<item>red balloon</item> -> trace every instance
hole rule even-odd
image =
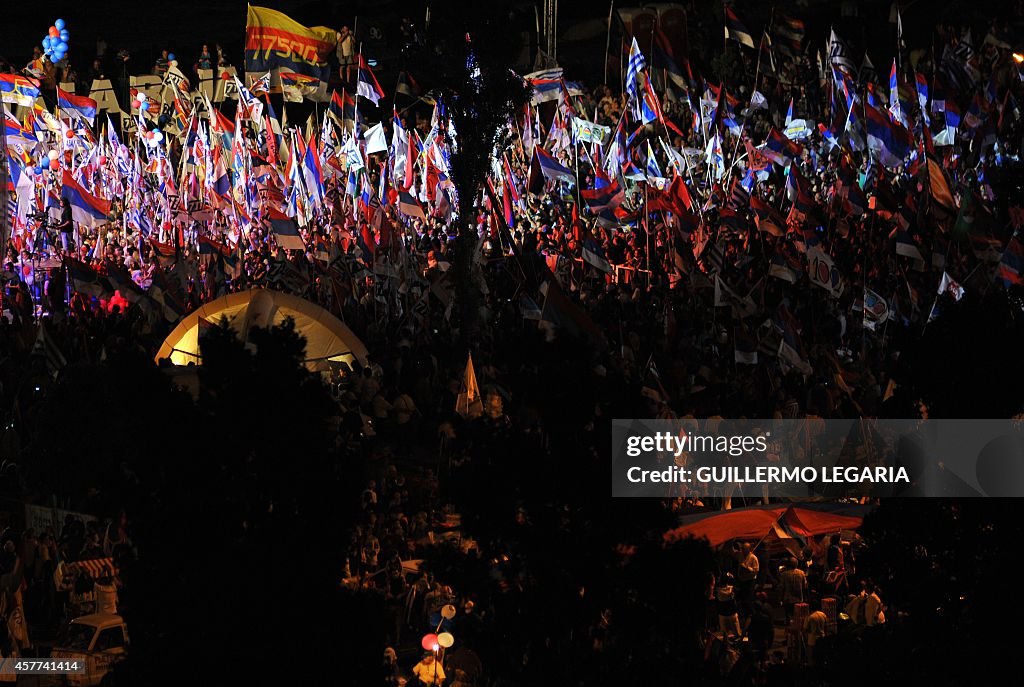
[[[68,129],[65,134],[67,138],[71,139],[75,137],[75,133],[73,129]]]
[[[437,651],[439,647],[437,634],[430,633],[423,636],[421,642],[421,646],[428,651]]]
[[[231,74],[226,71],[221,73],[221,79],[225,81],[229,81],[231,78]]]
[[[48,30],[49,36],[53,38],[59,38],[60,34],[59,30],[54,26],[50,26]]]
[[[99,161],[100,165],[105,165],[107,162],[107,158],[104,154],[99,157]]]

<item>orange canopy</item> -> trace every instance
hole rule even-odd
[[[760,540],[773,530],[780,529],[792,536],[803,537],[816,536],[859,528],[868,507],[827,503],[829,504],[780,505],[746,508],[684,517],[684,524],[663,534],[665,542],[673,542],[687,537],[706,538],[714,548],[732,540]]]

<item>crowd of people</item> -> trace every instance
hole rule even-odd
[[[90,193],[110,203],[102,222],[78,222],[59,174],[35,168],[53,146],[39,140],[16,165],[31,182],[13,186],[17,207],[5,258],[0,380],[6,446],[33,409],[34,395],[69,365],[96,365],[126,349],[154,354],[179,317],[229,292],[264,286],[294,293],[330,309],[368,345],[372,361],[336,388],[340,444],[364,461],[361,524],[347,535],[348,566],[338,574],[341,587],[380,595],[384,619],[383,684],[480,684],[486,671],[493,683],[564,676],[576,665],[585,677],[620,658],[629,639],[618,616],[639,606],[630,592],[614,610],[609,589],[592,591],[566,574],[544,570],[569,600],[543,613],[552,625],[539,631],[535,605],[542,525],[534,522],[529,488],[509,475],[518,456],[541,474],[561,475],[546,459],[564,451],[600,473],[609,417],[851,417],[928,412],[922,395],[899,379],[900,356],[947,307],[998,297],[1024,280],[1015,177],[1020,148],[1022,80],[1003,23],[985,27],[939,27],[934,53],[904,49],[895,61],[894,93],[866,68],[856,68],[841,38],[816,65],[812,51],[729,42],[739,70],[705,81],[682,55],[628,70],[623,88],[568,89],[513,112],[491,175],[496,192],[460,199],[450,178],[453,128],[441,105],[380,118],[392,145],[367,151],[370,129],[357,108],[323,114],[305,134],[275,140],[271,105],[231,131],[181,127],[181,135],[129,147],[99,127],[59,150],[57,160]],[[836,541],[816,563],[803,556],[764,564],[749,546],[727,552],[701,596],[711,609],[706,628],[728,640],[746,637],[765,662],[798,604],[810,605],[796,635],[810,660],[827,627],[821,599],[832,595],[856,625],[875,626],[885,619],[880,593],[871,581],[848,574],[849,556]],[[463,315],[454,307],[468,288],[479,294],[481,331],[470,344],[485,407],[474,419],[455,413],[466,364]],[[552,541],[587,540],[598,526],[591,508],[569,495],[539,505]],[[66,537],[26,532],[12,545],[47,595],[47,562],[90,556],[59,549]],[[488,511],[475,479],[507,476],[517,488],[491,533],[472,518]],[[476,231],[471,284],[455,283],[460,213]],[[352,33],[343,29],[337,53],[341,78],[356,87]],[[419,655],[420,638],[443,630],[457,637],[455,650]],[[572,133],[589,115],[608,130],[598,142]],[[227,63],[223,51],[204,46],[195,66]],[[42,60],[43,79],[73,80]],[[165,50],[153,71],[164,74],[174,64]],[[52,598],[24,604],[53,614]],[[443,563],[457,555],[462,573]],[[140,131],[156,129],[140,114]]]

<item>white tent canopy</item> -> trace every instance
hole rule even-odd
[[[322,369],[330,362],[344,362],[351,366],[356,361],[363,365],[367,364],[367,349],[357,336],[341,321],[325,309],[300,297],[266,289],[253,289],[243,292],[232,293],[205,304],[184,318],[164,341],[156,357],[157,362],[168,357],[176,365],[201,364],[199,341],[200,329],[208,323],[218,325],[224,317],[242,340],[246,340],[251,328],[277,325],[289,317],[294,320],[296,331],[306,339],[305,364],[311,369]]]

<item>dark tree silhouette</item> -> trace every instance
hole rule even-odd
[[[67,431],[45,436],[39,451],[58,488],[95,483],[123,500],[139,558],[122,571],[127,590],[121,600],[133,645],[123,676],[128,684],[161,684],[182,679],[178,668],[207,682],[234,680],[249,684],[304,683],[337,679],[341,663],[354,684],[366,684],[358,669],[376,667],[364,657],[380,650],[382,613],[366,595],[341,592],[344,547],[339,543],[357,503],[358,466],[347,466],[334,448],[337,418],[325,385],[302,365],[305,343],[290,320],[276,327],[252,330],[246,344],[223,324],[202,337],[204,365],[197,370],[202,390],[196,402],[176,391],[151,361],[137,358],[114,359],[106,367],[75,370],[55,389],[46,413],[59,413],[91,404],[106,411],[87,415]],[[303,662],[290,660],[304,655],[326,660]]]
[[[482,191],[495,148],[501,141],[499,136],[515,111],[527,101],[528,90],[524,82],[510,69],[515,60],[512,51],[514,42],[507,40],[507,29],[512,3],[502,0],[496,3],[436,3],[431,6],[431,21],[423,44],[414,58],[424,75],[423,87],[433,92],[452,119],[457,137],[450,131],[443,132],[452,151],[451,172],[458,196],[460,212],[457,249],[453,266],[463,340],[470,341],[479,323],[480,289],[472,267],[477,238],[474,207]]]

